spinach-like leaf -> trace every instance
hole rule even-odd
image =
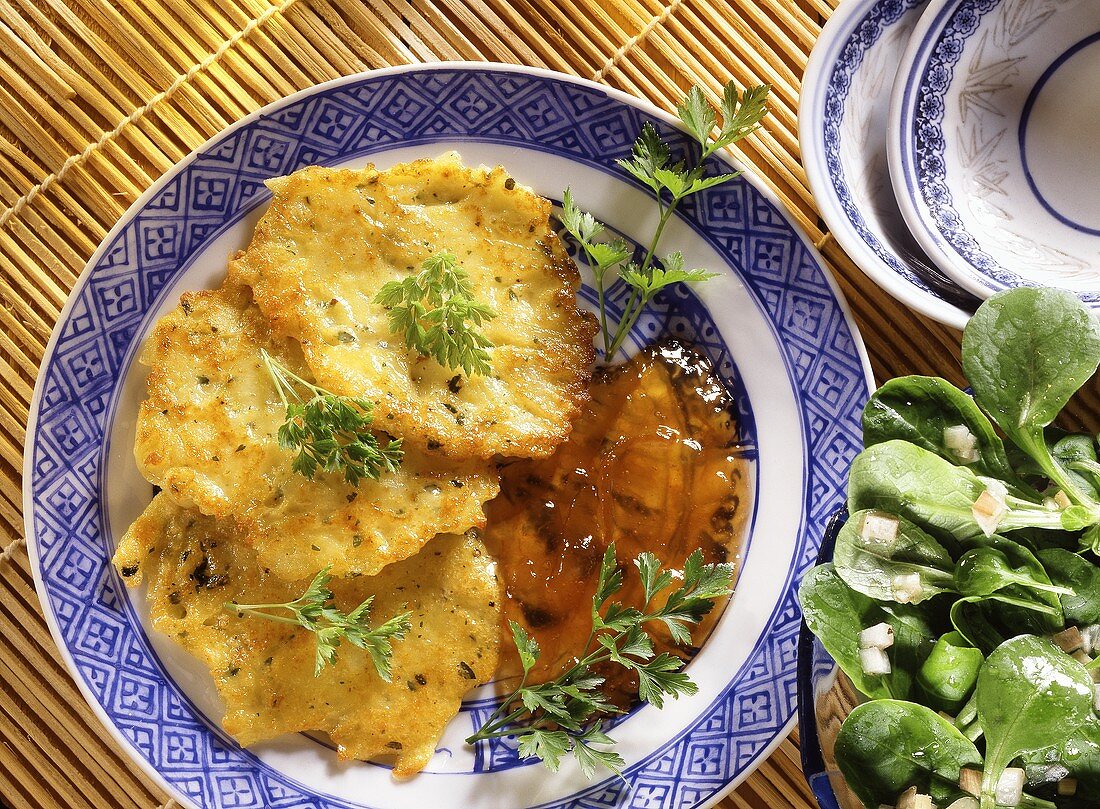
[[[921,591],[912,597],[911,603],[916,604],[935,595],[954,590],[954,564],[949,553],[935,539],[909,520],[873,510],[864,510],[851,515],[838,535],[833,561],[837,574],[853,589],[872,598],[883,601],[895,600],[894,584],[896,577],[915,574],[920,577]],[[897,537],[889,542],[863,536],[864,520],[869,517],[884,516],[898,520]]]
[[[873,508],[903,516],[919,525],[945,543],[981,537],[984,532],[976,520],[972,508],[989,484],[966,467],[954,465],[935,454],[904,440],[891,440],[865,449],[854,459],[849,476],[848,508],[850,512]],[[999,531],[1005,532],[1028,527],[1078,530],[1092,524],[1089,520],[1100,520],[1100,512],[1093,514],[1082,506],[1074,506],[1057,512],[1009,494],[1005,498],[1008,508],[999,524]]]
[[[1055,584],[1072,590],[1073,594],[1061,596],[1061,603],[1066,622],[1075,625],[1087,625],[1100,623],[1100,566],[1076,553],[1059,548],[1040,549],[1037,555],[1051,581]]]
[[[832,564],[825,564],[812,569],[800,585],[799,598],[806,624],[862,694],[872,698],[907,698],[911,689],[913,677],[930,650],[934,636],[930,629],[905,611],[900,611],[900,616],[885,610],[871,599],[851,589],[837,574]],[[892,664],[891,674],[883,676],[865,675],[860,660],[859,634],[862,630],[884,622],[894,628],[894,644],[889,653]]]
[[[1033,589],[1016,582],[994,581],[1005,586],[995,590],[979,587],[979,578],[994,578],[995,574],[987,570],[979,571],[973,581],[963,585],[971,590],[951,605],[950,622],[971,644],[988,654],[1008,638],[1022,633],[1047,634],[1058,631],[1065,626],[1059,595],[1046,588],[1052,584],[1043,566],[1029,549],[1009,539],[997,535],[977,540],[982,543],[980,551],[995,550],[1002,566],[1005,564],[1022,574],[1026,581],[1038,583],[1039,588]],[[961,558],[964,579],[968,577],[967,569],[969,552]]]
[[[1036,576],[1026,567],[1014,568],[1005,553],[997,548],[987,546],[975,548],[967,552],[958,560],[955,570],[955,579],[958,592],[965,596],[987,596],[1010,587],[1017,586],[1027,590],[1039,591],[1061,595],[1072,595],[1073,591],[1048,583],[1045,574],[1040,578]]]
[[[1034,767],[1046,767],[1059,764],[1065,767],[1077,781],[1077,795],[1082,796],[1093,796],[1100,795],[1100,721],[1094,716],[1089,718],[1064,741],[1060,744],[1028,752],[1022,757],[1029,770]]]
[[[893,805],[901,793],[911,786],[931,795],[941,806],[962,795],[958,783],[961,768],[970,765],[981,766],[982,758],[974,744],[949,722],[927,707],[915,703],[890,700],[875,700],[855,707],[842,726],[835,743],[835,753],[838,766],[855,794],[868,806]]]
[[[1061,651],[1049,641],[1032,636],[1020,636],[1007,641],[992,652],[982,666],[975,691],[978,716],[986,737],[986,754],[980,801],[981,809],[996,809],[995,791],[1000,776],[1013,759],[1022,754],[1060,744],[1067,740],[1092,712],[1092,678],[1081,664]]]
[[[992,616],[993,601],[979,597],[970,597],[957,599],[950,607],[950,620],[953,627],[968,643],[977,648],[986,656],[1007,640],[1006,634],[994,623]]]
[[[917,675],[917,682],[923,695],[932,707],[954,714],[960,709],[974,688],[984,657],[981,651],[969,644],[961,634],[956,631],[947,633],[938,640]]]
[[[895,439],[902,439],[939,455],[953,464],[959,464],[959,459],[944,446],[945,430],[962,424],[976,439],[977,460],[966,465],[977,474],[1000,479],[1015,487],[1018,493],[1037,501],[1041,498],[1015,474],[1009,463],[1004,444],[985,415],[970,396],[941,377],[907,376],[889,380],[872,395],[862,416],[864,444],[868,446]]]
[[[1095,513],[1100,506],[1071,480],[1062,464],[1053,457],[1044,437],[1044,428],[1051,423],[1073,395],[1096,371],[1100,362],[1100,323],[1075,295],[1061,290],[1038,288],[1018,288],[996,294],[984,302],[965,327],[962,343],[962,365],[977,401],[1015,443],[1037,462],[1044,473],[1075,502]]]

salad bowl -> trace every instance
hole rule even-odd
[[[846,470],[859,448],[860,413],[869,391],[870,372],[858,331],[822,260],[770,193],[750,174],[695,196],[666,228],[667,245],[719,276],[694,289],[672,288],[654,301],[632,335],[632,349],[666,334],[691,341],[706,353],[738,404],[743,442],[754,460],[752,509],[737,590],[712,636],[689,666],[700,692],[658,710],[648,705],[618,719],[614,729],[626,764],[621,776],[589,781],[568,765],[554,776],[518,756],[514,740],[502,738],[467,746],[462,740],[500,701],[492,685],[471,693],[422,774],[399,783],[382,764],[338,762],[328,746],[300,734],[243,750],[218,726],[222,710],[207,671],[151,629],[142,597],[128,594],[109,562],[119,535],[153,496],[131,456],[137,411],[146,380],[135,355],[158,316],[175,305],[181,292],[219,284],[228,257],[246,244],[269,196],[263,181],[311,164],[384,167],[457,149],[468,163],[504,164],[538,193],[558,201],[566,187],[608,226],[636,243],[652,230],[654,215],[645,192],[616,166],[645,121],[653,121],[678,153],[691,142],[666,114],[638,100],[590,82],[539,70],[477,63],[440,63],[353,75],[308,89],[258,111],[201,147],[162,177],[122,218],[89,262],[60,318],[48,348],[33,402],[25,465],[25,510],[32,568],[48,623],[71,673],[98,717],[125,752],[184,807],[461,807],[469,809],[532,807],[707,806],[745,779],[794,725],[798,577],[816,559],[824,517],[842,503]],[[728,168],[728,159],[715,156],[713,170]],[[594,292],[586,286],[581,300],[591,306]]]

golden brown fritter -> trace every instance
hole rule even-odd
[[[141,360],[150,367],[148,395],[139,412],[135,453],[140,471],[180,504],[217,517],[233,518],[256,550],[259,563],[290,581],[313,575],[320,567],[331,566],[334,575],[377,573],[384,565],[409,557],[438,533],[459,533],[484,523],[482,505],[499,491],[498,474],[490,462],[475,459],[460,461],[426,455],[409,446],[399,471],[351,486],[340,473],[319,473],[313,481],[291,470],[294,452],[280,448],[276,435],[286,413],[260,356],[262,347],[303,378],[309,376],[295,341],[273,336],[246,288],[228,284],[220,290],[184,294],[179,307],[159,321],[145,347]],[[376,413],[375,425],[389,431],[391,422]]]
[[[464,693],[490,679],[497,665],[500,598],[494,563],[477,538],[444,534],[431,541],[415,558],[390,565],[378,576],[336,580],[330,584],[337,607],[347,612],[373,594],[372,627],[407,610],[413,612],[408,637],[393,642],[392,681],[387,684],[376,672],[367,653],[345,642],[338,649],[338,659],[314,676],[315,634],[300,627],[225,610],[224,603],[284,603],[300,596],[308,582],[290,583],[264,573],[253,552],[229,524],[180,507],[161,493],[131,527],[117,548],[113,563],[131,585],[147,580],[152,624],[208,666],[226,706],[223,728],[245,746],[290,732],[326,731],[344,759],[395,758],[394,776],[411,776],[427,764],[447,723],[456,715]]]
[[[420,160],[383,171],[311,167],[268,183],[275,197],[257,227],[252,244],[231,263],[230,277],[253,288],[256,302],[278,333],[299,339],[308,365],[323,386],[338,393],[376,399],[381,418],[410,445],[456,457],[547,456],[564,439],[584,399],[594,354],[595,318],[577,310],[578,272],[549,225],[550,203],[514,181],[502,167],[467,169],[453,152],[433,160]],[[390,329],[385,308],[373,300],[384,283],[417,273],[426,259],[444,250],[454,254],[471,279],[474,299],[490,305],[498,315],[480,329],[495,346],[491,351],[492,374],[467,378],[412,350]]]

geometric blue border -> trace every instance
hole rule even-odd
[[[908,195],[923,200],[927,217],[918,214],[919,223],[915,223],[929,238],[963,259],[979,282],[993,290],[1022,286],[1035,286],[1035,282],[1020,276],[993,259],[970,234],[956,209],[952,193],[947,184],[946,143],[943,127],[945,112],[945,96],[951,85],[968,38],[976,31],[985,16],[1004,0],[952,0],[943,4],[924,32],[905,83],[899,130],[901,169]],[[1093,306],[1100,305],[1100,292],[1074,291],[1081,300]]]
[[[625,154],[644,120],[654,120],[679,156],[692,146],[658,111],[597,85],[545,72],[499,66],[442,65],[366,74],[322,85],[273,104],[235,126],[178,165],[127,213],[82,275],[55,331],[39,380],[27,446],[25,511],[39,593],[56,639],[86,696],[105,722],[127,741],[135,758],[174,791],[205,807],[347,807],[353,805],[318,793],[263,765],[212,730],[160,670],[141,632],[128,617],[120,583],[110,567],[101,500],[105,429],[121,375],[149,313],[188,264],[227,227],[268,198],[262,180],[314,163],[326,164],[416,143],[465,140],[534,148],[618,174],[613,160]],[[800,407],[806,469],[796,561],[762,638],[721,695],[683,733],[625,772],[627,784],[609,778],[552,807],[695,806],[708,802],[741,777],[783,736],[795,703],[795,648],[799,618],[794,586],[815,558],[825,518],[843,502],[847,468],[860,446],[860,414],[869,389],[863,347],[820,259],[773,201],[744,178],[686,200],[680,217],[715,249],[744,282],[771,328]],[[727,169],[723,158],[710,159],[709,173]]]

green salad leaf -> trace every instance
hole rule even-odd
[[[845,721],[836,739],[835,754],[838,765],[852,791],[869,807],[894,805],[899,795],[911,786],[916,786],[920,792],[931,795],[942,806],[963,795],[958,785],[961,769],[966,766],[981,767],[982,757],[975,745],[952,724],[928,707],[910,702],[880,699],[857,706]]]
[[[995,809],[997,784],[1003,771],[1016,756],[1065,742],[1092,713],[1093,690],[1091,677],[1082,665],[1061,651],[1049,641],[1031,636],[1021,636],[1006,641],[990,654],[980,672],[975,692],[977,712],[986,738],[986,748],[981,797],[981,809]]]
[[[864,444],[868,447],[898,438],[939,455],[951,463],[965,465],[977,475],[996,478],[1012,484],[1017,494],[1039,502],[1041,498],[1016,473],[1009,464],[1004,444],[989,420],[970,396],[940,377],[906,376],[889,380],[872,395],[863,413]],[[961,462],[959,453],[951,451],[945,444],[945,434],[948,429],[965,426],[974,439],[976,459],[971,462]]]
[[[838,534],[833,560],[835,571],[852,590],[881,601],[896,600],[896,583],[901,576],[917,576],[921,589],[908,601],[915,604],[941,593],[953,591],[955,585],[954,562],[946,549],[919,527],[907,519],[869,509],[853,513]],[[863,535],[867,518],[898,521],[897,537],[889,541]]]
[[[962,345],[963,368],[977,401],[1018,447],[1032,457],[1050,480],[1074,503],[1088,511],[1087,524],[1095,523],[1100,515],[1100,504],[1067,475],[1067,469],[1051,452],[1043,434],[1076,391],[1094,375],[1100,363],[1100,322],[1072,293],[1044,288],[1019,288],[996,294],[984,302],[965,327]]]

